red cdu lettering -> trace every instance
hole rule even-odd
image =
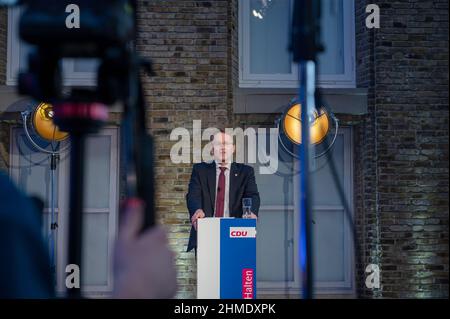
[[[247,231],[231,231],[231,237],[245,237],[249,234],[248,233]]]

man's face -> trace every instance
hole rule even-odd
[[[213,155],[215,160],[220,163],[230,163],[235,149],[233,142],[233,138],[229,135],[224,133],[218,133],[214,135],[213,144]]]

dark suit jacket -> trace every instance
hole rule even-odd
[[[197,209],[202,209],[207,217],[213,217],[215,206],[216,184],[216,165],[214,161],[211,163],[202,163],[194,164],[186,198],[190,219]],[[236,163],[232,163],[230,169],[229,206],[230,217],[241,218],[243,213],[242,206],[242,199],[247,197],[252,198],[252,212],[257,215],[260,204],[260,198],[255,180],[254,169],[247,165]],[[192,226],[187,251],[189,251],[196,247],[197,243],[197,235],[195,230]]]
[[[12,183],[7,176],[0,172],[0,294],[0,299],[7,298],[54,298],[53,280],[47,248],[43,240],[41,223],[42,213],[38,211],[33,202]]]

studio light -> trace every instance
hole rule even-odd
[[[314,145],[317,149],[315,157],[320,157],[330,150],[334,143],[337,136],[338,126],[338,122],[334,115],[324,107],[315,108],[309,119],[310,129],[310,144]],[[284,149],[291,155],[298,158],[298,147],[302,144],[301,127],[301,112],[302,110],[301,105],[297,100],[293,100],[287,107],[280,118],[277,120],[279,132],[279,140]],[[329,138],[328,143],[324,143],[327,138]],[[331,133],[334,126],[334,133]]]
[[[54,114],[52,105],[45,103],[40,103],[34,111],[32,115],[32,119],[33,127],[36,132],[39,136],[47,141],[55,141],[59,142],[64,140],[70,135],[66,132],[60,131],[57,126],[53,122],[53,116]]]
[[[286,135],[292,142],[298,145],[302,143],[301,130],[301,104],[295,104],[288,109],[283,119],[283,128]],[[330,121],[329,116],[325,109],[322,108],[318,110],[314,110],[313,118],[310,121],[310,144],[317,144],[321,143],[328,133],[330,128]]]
[[[24,131],[28,139],[37,151],[44,153],[49,155],[50,173],[50,225],[47,225],[50,229],[49,243],[50,247],[50,261],[53,274],[56,272],[56,256],[55,252],[56,238],[56,230],[58,225],[56,217],[56,170],[59,159],[59,155],[64,152],[69,148],[69,143],[64,142],[70,135],[66,132],[60,131],[57,126],[53,123],[53,108],[51,104],[41,102],[37,106],[30,104],[26,110],[21,112]],[[65,144],[65,147],[61,148],[61,144]],[[30,134],[29,126],[32,133]]]

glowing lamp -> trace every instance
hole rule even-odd
[[[298,145],[302,143],[301,130],[301,104],[294,104],[288,109],[283,118],[282,123],[282,127],[285,134],[290,140],[292,142]],[[330,118],[328,114],[325,109],[321,108],[319,110],[315,109],[313,113],[313,118],[310,118],[310,143],[314,145],[319,144],[324,140],[330,129]]]
[[[66,139],[69,135],[67,132],[61,131],[58,128],[53,122],[53,118],[54,114],[52,105],[45,103],[40,103],[36,109],[33,113],[32,120],[33,126],[37,134],[42,138],[48,141],[61,141]]]

